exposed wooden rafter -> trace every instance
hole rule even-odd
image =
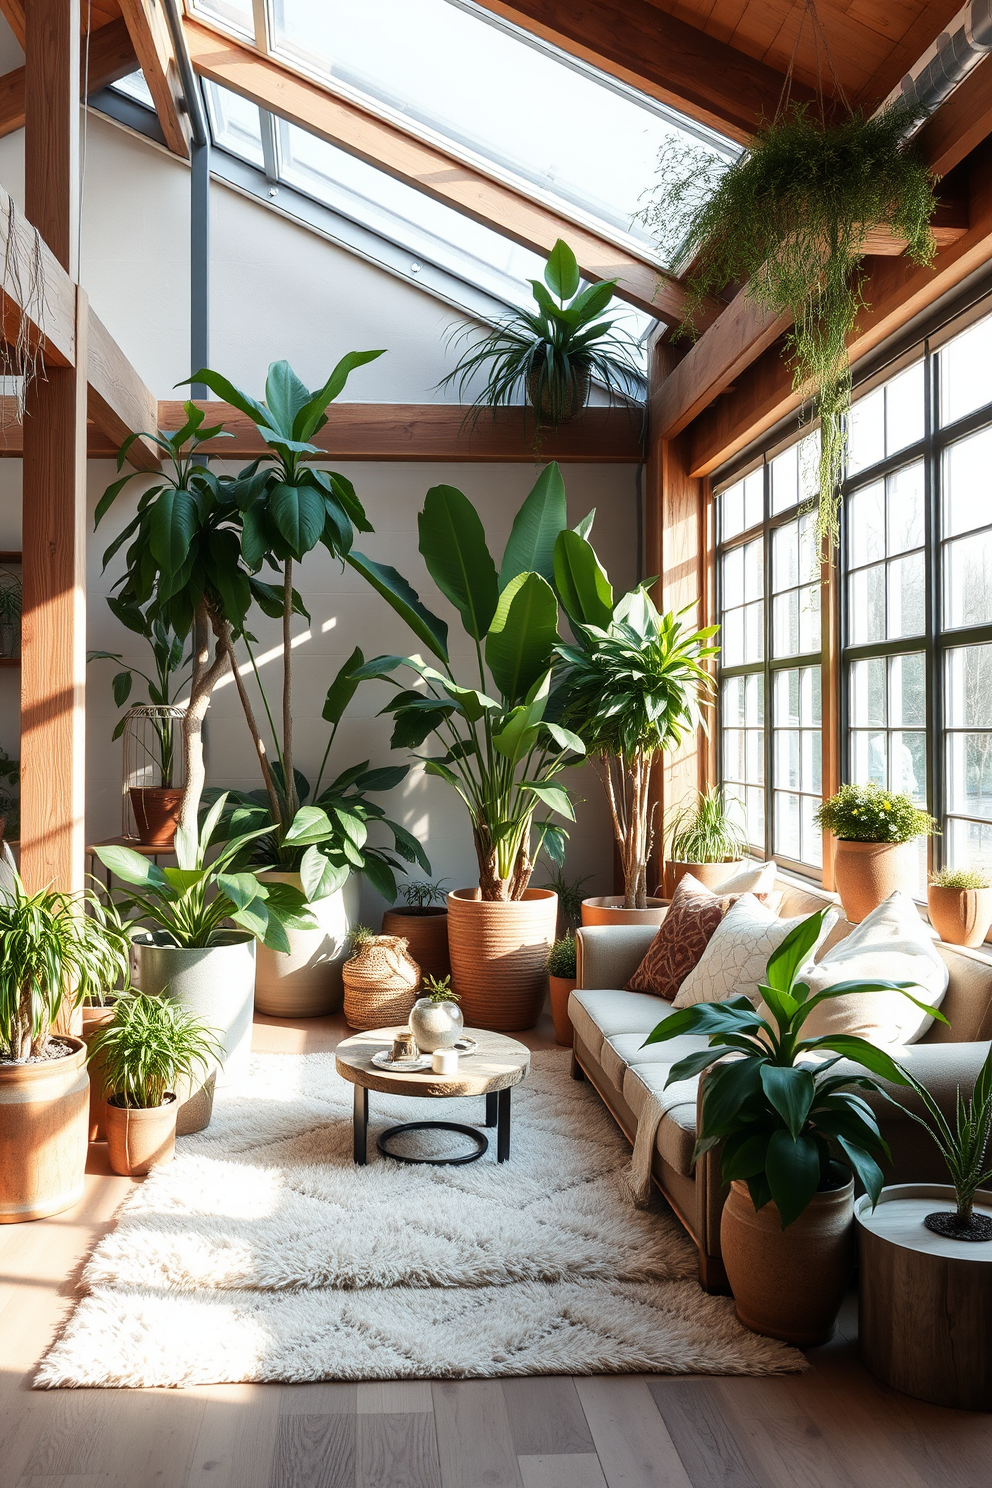
[[[119,18],[91,32],[88,76],[89,92],[95,92],[134,71],[138,65],[137,57],[127,28],[123,20]],[[19,67],[0,77],[0,137],[5,136],[23,127],[25,112],[25,68]],[[81,89],[85,85],[84,66],[81,62]]]
[[[8,23],[22,49],[24,48],[26,36],[25,29],[25,7],[24,0],[0,0],[0,9]]]
[[[575,223],[492,176],[345,99],[241,43],[187,18],[184,25],[194,71],[339,147],[536,252],[546,254],[560,236],[572,246],[584,275],[591,280],[617,278],[618,295],[657,317],[672,322],[683,318],[686,293],[678,280],[626,249]],[[719,307],[715,303],[703,317],[704,324],[716,315]]]
[[[121,10],[128,29],[144,76],[152,96],[167,145],[172,152],[183,158],[190,157],[190,122],[183,100],[182,85],[168,21],[162,4],[155,0],[119,0]]]

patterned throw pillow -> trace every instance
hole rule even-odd
[[[744,994],[757,1006],[761,999],[759,987],[765,979],[767,959],[793,929],[808,916],[780,919],[750,894],[743,894],[721,920],[694,969],[685,979],[673,1004],[677,1010],[701,1002],[719,1002]],[[836,912],[830,910],[823,920],[819,936],[809,955],[807,966],[812,962],[819,947],[827,937],[837,918]]]
[[[670,1000],[674,999],[682,983],[701,958],[711,937],[728,909],[738,897],[713,894],[690,874],[685,874],[676,887],[671,904],[655,938],[624,990],[648,993]]]

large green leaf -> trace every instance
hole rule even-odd
[[[456,487],[441,485],[429,489],[418,522],[420,538],[419,547],[431,575],[440,590],[460,612],[466,630],[473,639],[480,640],[486,635],[496,609],[499,595],[495,565],[487,546],[482,522],[471,502]]]
[[[771,954],[767,962],[766,979],[771,988],[788,993],[799,970],[809,957],[820,935],[825,917],[830,911],[826,908],[808,917],[795,926]]]
[[[794,1138],[798,1138],[807,1119],[815,1094],[815,1086],[812,1074],[808,1070],[789,1066],[776,1066],[764,1062],[760,1071],[761,1083],[766,1097],[785,1123]]]
[[[269,415],[264,405],[243,392],[221,374],[207,368],[202,368],[176,386],[192,383],[202,383],[222,399],[246,414],[257,425],[266,425]]]
[[[94,848],[95,854],[102,864],[123,881],[131,884],[163,890],[168,890],[169,886],[162,869],[156,864],[130,849],[123,847],[108,846]]]
[[[544,279],[549,288],[560,300],[569,300],[575,295],[579,287],[580,277],[576,258],[574,252],[564,240],[558,239],[550,252],[544,272]]]
[[[293,430],[294,438],[307,441],[320,425],[322,418],[327,407],[343,390],[351,371],[376,359],[384,354],[385,349],[349,352],[338,362],[325,385],[314,392],[298,412]]]
[[[821,1178],[821,1168],[819,1152],[815,1142],[809,1137],[793,1138],[787,1130],[777,1130],[770,1137],[765,1164],[765,1171],[772,1198],[779,1211],[783,1230],[803,1213],[816,1193]]]
[[[543,471],[515,517],[504,553],[499,578],[499,588],[503,591],[516,576],[529,571],[536,572],[550,582],[554,577],[554,549],[559,533],[567,526],[567,509],[564,483],[558,463],[550,463]]]
[[[292,369],[288,361],[282,360],[270,364],[265,387],[265,401],[270,413],[270,422],[277,433],[289,439],[298,438],[294,430],[294,421],[298,413],[308,402],[311,396],[309,391]]]
[[[549,584],[536,571],[517,574],[502,592],[486,641],[486,661],[501,693],[511,704],[522,698],[549,669],[557,641],[557,601]]]
[[[554,573],[555,585],[563,606],[570,619],[578,625],[592,625],[604,629],[609,625],[613,615],[613,590],[605,571],[600,564],[592,546],[576,532],[564,529],[559,533],[554,550]]]
[[[152,508],[149,519],[149,543],[152,555],[163,571],[171,575],[179,571],[187,559],[198,525],[197,501],[188,491],[167,486],[163,488]]]
[[[391,566],[378,563],[353,549],[346,557],[347,563],[364,577],[404,620],[417,637],[443,662],[448,662],[446,623],[427,609],[409,583]]]
[[[359,681],[351,675],[352,671],[364,663],[364,655],[361,649],[357,646],[337,673],[328,690],[322,710],[322,718],[333,725],[338,724],[359,685]]]
[[[554,785],[529,782],[523,782],[521,788],[531,792],[554,812],[565,817],[569,820],[575,821],[575,813],[567,791],[562,787]]]
[[[288,544],[295,558],[299,560],[319,543],[324,529],[325,511],[324,499],[319,491],[308,485],[294,485],[278,484],[272,488],[269,499],[269,514],[272,522]]]
[[[301,881],[308,901],[315,902],[330,895],[342,887],[350,875],[351,870],[348,864],[334,863],[322,853],[318,847],[312,845],[303,856],[300,866]]]

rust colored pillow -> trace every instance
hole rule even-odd
[[[700,960],[711,937],[727,911],[740,895],[721,895],[711,892],[687,873],[677,885],[671,904],[655,938],[625,989],[655,995],[670,1001],[674,999],[682,983]]]

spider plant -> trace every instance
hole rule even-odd
[[[119,1107],[146,1109],[163,1106],[167,1094],[174,1091],[178,1080],[206,1074],[211,1061],[223,1059],[223,1049],[214,1033],[200,1022],[188,1007],[165,997],[132,994],[118,999],[111,1022],[94,1036],[90,1044],[89,1060],[100,1056],[106,1095]]]
[[[722,789],[718,787],[699,793],[697,804],[684,806],[676,815],[671,825],[670,850],[672,860],[679,863],[710,864],[738,861],[748,856],[749,846],[746,830],[730,816]]]
[[[423,914],[433,906],[443,904],[446,898],[445,879],[434,882],[423,880],[410,880],[399,887],[399,892],[410,912],[416,914]]]
[[[937,1214],[926,1216],[924,1223],[937,1232],[966,1238],[972,1233],[983,1239],[992,1238],[992,1223],[985,1216],[975,1216],[973,1212],[976,1193],[992,1178],[992,1166],[987,1165],[987,1150],[992,1130],[992,1049],[990,1049],[976,1080],[972,1097],[967,1102],[958,1086],[953,1124],[945,1115],[932,1094],[907,1070],[907,1080],[923,1104],[931,1120],[906,1107],[906,1113],[926,1130],[935,1142],[947,1167],[955,1190],[956,1214]]]
[[[116,909],[90,893],[72,894],[46,889],[30,895],[16,874],[11,888],[0,895],[0,1060],[21,1063],[44,1055],[49,1043],[50,1027],[61,1007],[76,1007],[84,998],[128,982],[129,939]]]
[[[530,280],[536,307],[518,311],[482,333],[472,326],[456,330],[453,340],[467,344],[456,366],[438,386],[455,386],[463,403],[466,391],[479,374],[485,374],[485,386],[473,403],[474,409],[508,407],[524,392],[537,414],[539,425],[557,426],[574,418],[585,404],[593,376],[604,385],[612,400],[635,400],[639,395],[639,371],[636,359],[636,342],[610,318],[604,318],[618,281],[606,279],[580,290],[580,276],[574,253],[562,239],[557,241],[547,260],[542,281]]]

